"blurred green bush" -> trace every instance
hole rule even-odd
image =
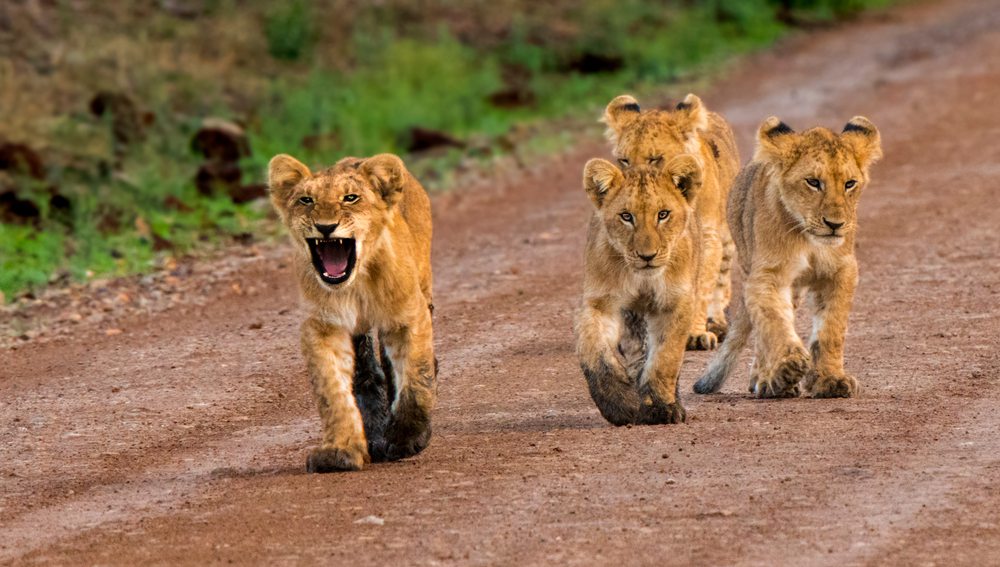
[[[549,149],[571,142],[552,127],[547,140],[512,139],[509,135],[521,122],[549,123],[586,113],[588,118],[605,101],[624,90],[651,91],[744,52],[766,46],[793,27],[835,21],[889,0],[716,0],[707,2],[626,0],[530,2],[526,0],[477,0],[465,3],[394,0],[363,4],[345,0],[244,2],[212,0],[199,13],[181,15],[123,4],[54,2],[52,21],[62,39],[54,45],[47,35],[20,35],[0,60],[0,101],[6,121],[0,139],[34,146],[45,163],[41,180],[13,167],[0,168],[0,290],[9,298],[58,278],[129,274],[148,270],[166,258],[229,242],[271,238],[277,232],[265,202],[242,202],[223,190],[197,190],[193,179],[204,158],[191,151],[191,140],[204,118],[216,115],[244,125],[252,153],[240,161],[243,185],[262,184],[267,159],[278,152],[291,153],[311,164],[328,164],[343,156],[391,152],[405,154],[433,190],[448,182],[448,170],[469,156],[489,156],[511,150],[512,144]],[[94,112],[94,93],[110,93],[108,101],[127,99],[121,112]],[[20,219],[3,203],[17,202],[36,212]],[[17,2],[4,8],[17,29],[19,10]]]

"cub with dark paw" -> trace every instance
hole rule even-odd
[[[677,394],[678,377],[693,319],[697,312],[697,282],[701,253],[700,227],[692,204],[702,184],[701,164],[693,155],[681,154],[662,164],[635,166],[623,171],[608,161],[595,158],[586,164],[583,184],[594,206],[586,246],[583,306],[576,323],[577,353],[592,397],[603,417],[614,425],[635,424],[681,423],[686,416]]]
[[[430,414],[436,398],[436,363],[433,350],[430,246],[431,242],[431,204],[425,191],[396,155],[384,154],[365,159],[346,157],[330,168],[315,173],[290,155],[278,155],[269,162],[269,182],[271,201],[289,231],[294,248],[294,265],[302,295],[311,312],[302,327],[302,346],[324,428],[321,445],[308,456],[307,467],[310,472],[358,470],[371,461],[401,459],[418,453],[428,445],[431,433]]]

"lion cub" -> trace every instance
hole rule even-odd
[[[726,309],[730,301],[731,283],[731,265],[734,254],[734,247],[726,221],[725,207],[730,188],[739,168],[739,157],[734,136],[728,123],[718,114],[707,110],[697,95],[689,94],[676,107],[668,110],[654,109],[642,111],[636,99],[628,95],[618,96],[607,105],[602,119],[608,126],[606,134],[618,163],[624,169],[646,164],[659,166],[680,154],[691,154],[702,165],[702,183],[694,208],[701,230],[703,257],[699,270],[697,289],[696,312],[688,338],[687,349],[692,350],[714,349],[727,332]]]
[[[279,154],[269,162],[269,184],[272,203],[289,231],[294,248],[294,268],[310,315],[302,327],[302,346],[323,424],[322,443],[307,459],[308,471],[358,470],[372,460],[393,460],[417,454],[428,444],[431,434],[430,413],[435,401],[436,362],[433,351],[431,312],[431,211],[427,194],[396,155],[383,154],[366,159],[344,158],[332,167],[315,173],[291,156]],[[381,347],[376,355],[375,340]]]
[[[701,166],[692,155],[683,154],[659,165],[642,165],[623,170],[602,159],[591,159],[584,168],[584,187],[595,208],[590,221],[586,246],[583,306],[576,324],[578,357],[592,397],[603,417],[615,425],[683,422],[686,416],[677,393],[678,376],[696,307],[695,292],[701,252],[701,239],[692,203],[702,184]],[[629,343],[638,343],[638,348],[630,348]]]
[[[868,119],[859,116],[850,120],[839,134],[820,127],[797,133],[774,116],[764,121],[758,131],[758,145],[754,159],[741,170],[730,196],[728,216],[745,282],[743,299],[735,304],[731,333],[694,389],[698,393],[716,392],[730,374],[752,331],[756,331],[755,356],[751,371],[750,391],[759,397],[791,397],[799,395],[799,384],[803,377],[806,391],[813,397],[849,397],[858,394],[858,381],[843,370],[843,352],[848,316],[859,275],[854,251],[858,201],[869,178],[869,167],[882,156],[879,131]],[[810,295],[815,311],[808,353],[794,327],[794,299],[801,290]]]

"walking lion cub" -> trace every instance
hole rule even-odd
[[[882,156],[879,131],[866,117],[852,117],[839,135],[826,128],[813,128],[799,134],[775,117],[768,118],[758,129],[758,145],[754,158],[739,174],[730,195],[728,217],[744,276],[744,297],[735,304],[730,333],[704,375],[694,386],[695,393],[717,392],[729,375],[752,332],[756,333],[754,361],[751,370],[750,391],[759,397],[798,397],[803,378],[806,392],[813,397],[849,397],[858,394],[858,380],[844,372],[843,354],[847,320],[859,274],[854,252],[858,201],[869,179],[869,168]],[[794,328],[794,300],[801,290],[808,293],[815,310],[808,352]]]
[[[608,126],[606,136],[613,146],[612,150],[621,168],[626,169],[644,164],[660,166],[678,155],[689,154],[700,162],[702,182],[694,208],[701,234],[703,255],[698,274],[696,310],[686,345],[689,350],[713,350],[726,334],[728,326],[725,311],[730,301],[731,281],[731,265],[734,254],[734,247],[726,221],[726,203],[730,188],[739,168],[739,157],[734,136],[730,127],[723,117],[706,109],[700,98],[689,93],[675,108],[641,110],[637,100],[629,95],[618,96],[607,105],[602,119]]]
[[[310,314],[302,327],[302,346],[323,424],[322,443],[307,458],[308,471],[360,470],[366,462],[404,458],[422,451],[431,437],[430,413],[435,401],[436,362],[433,351],[431,312],[431,211],[427,194],[396,155],[381,154],[367,159],[345,158],[326,170],[314,173],[293,157],[279,154],[269,162],[269,184],[272,203],[289,231],[294,248],[294,268]]]
[[[701,255],[701,236],[692,204],[702,184],[701,167],[694,155],[682,154],[661,165],[642,165],[622,170],[604,159],[591,159],[584,169],[584,187],[594,206],[586,244],[583,306],[576,324],[578,357],[593,399],[603,417],[614,425],[676,423],[686,420],[677,392],[678,377],[692,323],[696,313],[696,286]]]

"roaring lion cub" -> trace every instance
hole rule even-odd
[[[591,217],[586,247],[583,306],[576,324],[578,356],[593,399],[603,417],[615,425],[683,422],[686,416],[677,394],[678,375],[696,308],[695,289],[701,253],[701,239],[692,203],[702,184],[701,167],[692,155],[675,156],[662,166],[641,165],[623,171],[607,160],[591,159],[584,169],[584,187],[595,208]],[[633,351],[624,344],[639,342],[641,346]],[[629,360],[625,356],[637,349],[639,356]]]
[[[613,153],[622,168],[626,169],[644,164],[660,166],[679,154],[693,155],[701,163],[703,181],[694,208],[701,230],[703,257],[698,277],[696,312],[688,338],[687,348],[693,350],[714,349],[727,330],[725,310],[730,301],[731,285],[730,271],[734,250],[726,220],[725,206],[729,191],[739,167],[739,157],[734,136],[726,120],[716,113],[707,111],[699,97],[689,93],[673,110],[641,110],[636,99],[628,95],[618,96],[609,103],[602,119],[608,126],[606,135],[613,146]]]
[[[291,156],[279,154],[269,162],[270,197],[288,230],[295,250],[294,266],[304,299],[312,312],[302,327],[302,345],[323,424],[322,443],[307,459],[308,471],[358,470],[372,460],[393,460],[417,454],[428,444],[431,434],[430,413],[435,401],[436,362],[433,351],[431,312],[431,215],[428,195],[396,155],[382,154],[367,159],[345,158],[326,170],[315,173]],[[376,356],[375,339],[381,347]]]
[[[869,178],[869,167],[881,157],[880,133],[868,119],[859,116],[850,120],[839,135],[823,127],[797,133],[774,116],[764,121],[758,131],[758,146],[753,160],[740,172],[729,200],[729,221],[745,280],[743,299],[735,305],[732,330],[703,377],[693,387],[698,394],[717,391],[728,377],[752,331],[756,331],[755,357],[751,372],[750,390],[758,397],[791,397],[799,395],[799,381],[805,378],[804,387],[812,397],[850,397],[858,393],[858,381],[843,370],[843,351],[848,316],[859,274],[854,253],[857,203]],[[814,324],[808,353],[795,330],[793,298],[802,290],[809,294],[815,309]]]

